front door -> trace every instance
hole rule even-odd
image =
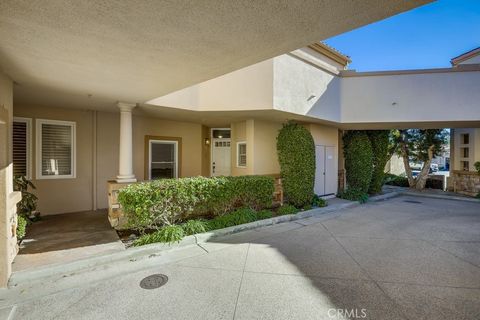
[[[220,138],[212,138],[212,176],[229,176],[231,173],[231,149],[230,145],[231,143],[230,139]]]

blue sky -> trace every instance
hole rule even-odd
[[[326,40],[325,42],[352,58],[352,63],[348,68],[361,71],[412,69],[450,67],[450,59],[472,49],[480,46],[480,0],[441,0],[421,7],[357,29]]]

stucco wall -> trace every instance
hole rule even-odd
[[[211,144],[210,145],[206,145],[205,143],[205,139],[209,139],[211,143],[210,128],[209,127],[203,126],[202,127],[202,136],[201,140],[202,146],[202,162],[201,175],[204,176],[210,176],[211,174]]]
[[[92,191],[92,185],[93,177],[92,172],[93,150],[92,146],[93,132],[93,112],[85,110],[32,106],[14,105],[14,116],[20,117],[32,118],[32,143],[31,147],[32,153],[31,157],[32,179],[37,188],[35,192],[38,198],[38,210],[44,215],[66,212],[70,212],[91,210],[93,202]],[[76,123],[76,178],[60,179],[37,179],[36,166],[36,119],[48,119],[55,120],[72,121]]]
[[[275,109],[324,119],[330,121],[340,122],[340,79],[332,74],[320,68],[289,55],[284,55],[274,58],[274,96],[273,103]]]
[[[480,82],[480,72],[454,72],[384,75],[349,77],[342,78],[341,89],[341,98],[342,122],[353,123],[368,122],[421,122],[444,121],[469,121],[480,120],[479,104],[480,98],[480,92],[477,87]]]
[[[280,174],[280,167],[278,161],[276,145],[276,140],[279,131],[282,127],[282,124],[273,122],[257,120],[253,120],[253,148],[254,146],[253,154],[254,158],[253,165],[253,174],[259,175],[266,174]]]
[[[271,109],[273,97],[273,86],[272,82],[273,74],[273,60],[269,59],[210,80],[201,83],[149,101],[150,104],[186,109],[208,111],[237,110],[254,110]]]
[[[119,113],[97,112],[86,110],[15,105],[14,116],[32,118],[32,179],[37,188],[36,193],[39,199],[38,208],[43,215],[91,210],[94,206],[94,198],[98,209],[108,207],[107,196],[107,181],[115,178],[118,172]],[[35,163],[36,142],[35,122],[36,118],[72,121],[76,122],[76,179],[50,179],[36,180]],[[202,126],[198,124],[170,121],[152,118],[133,116],[133,160],[134,172],[138,180],[144,180],[144,157],[145,135],[173,137],[182,137],[181,176],[194,176],[202,174],[203,155],[202,144]],[[95,150],[94,145],[94,119],[96,113],[96,170],[93,168]],[[96,171],[96,179],[93,178]]]
[[[385,171],[386,172],[391,174],[400,175],[404,175],[405,173],[405,169],[402,157],[399,156],[395,154],[393,154],[386,164]]]
[[[252,155],[248,151],[248,146],[251,145],[251,140],[250,143],[247,139],[247,121],[242,121],[240,122],[231,123],[231,172],[232,176],[235,176],[251,174],[251,161]],[[247,142],[247,167],[237,167],[237,142]]]
[[[17,240],[15,231],[16,227],[16,203],[20,198],[18,193],[13,194],[13,172],[12,163],[11,126],[13,114],[13,81],[6,75],[0,72],[0,287],[5,287],[11,272],[11,264],[17,252]]]
[[[281,127],[281,123],[250,119],[245,121],[233,123],[231,125],[231,167],[232,176],[246,175],[279,174],[280,170],[277,156],[276,145],[276,138]],[[247,165],[245,168],[237,167],[237,142],[247,142]]]

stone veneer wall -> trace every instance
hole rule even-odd
[[[475,196],[480,193],[480,174],[475,172],[467,171],[453,171],[452,175],[453,179],[453,191],[458,193],[467,195],[471,196]]]
[[[13,191],[13,165],[11,164],[5,168],[0,169],[0,210],[3,214],[2,219],[0,222],[0,245],[0,253],[2,256],[0,278],[0,287],[6,287],[11,271],[11,265],[18,251],[16,232],[17,222],[16,205],[21,199],[21,193],[17,191]]]
[[[338,192],[344,191],[346,184],[345,169],[342,169],[338,170]]]
[[[118,195],[120,190],[125,187],[133,183],[117,183],[115,180],[107,182],[108,186],[108,218],[111,225],[114,229],[120,230],[124,228],[126,223],[126,219],[124,215],[123,211],[118,201]]]

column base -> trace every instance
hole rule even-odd
[[[117,176],[116,181],[118,183],[132,183],[137,182],[137,180],[134,175],[120,176],[121,175]]]

